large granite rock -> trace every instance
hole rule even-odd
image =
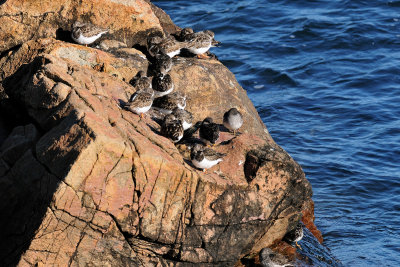
[[[130,46],[137,43],[141,43],[146,35],[150,32],[158,32],[162,31],[162,27],[158,18],[152,10],[152,4],[144,0],[91,0],[73,1],[51,0],[31,0],[29,1],[7,1],[0,6],[0,51],[10,49],[27,41],[34,39],[45,37],[51,37],[64,39],[69,37],[67,34],[75,20],[90,22],[110,30],[109,34],[115,39],[123,41]],[[163,23],[166,24],[166,18],[163,17]],[[161,10],[158,14],[162,14]]]
[[[187,107],[198,121],[209,115],[221,124],[223,112],[232,107],[238,107],[245,116],[245,123],[238,138],[223,131],[217,151],[227,153],[223,162],[204,173],[194,168],[189,162],[185,145],[177,147],[169,140],[159,135],[160,125],[149,116],[141,120],[137,115],[120,108],[120,102],[126,102],[135,89],[127,82],[140,70],[147,70],[149,63],[141,52],[132,48],[116,48],[109,52],[48,38],[39,38],[26,42],[31,37],[22,35],[13,40],[3,41],[0,51],[13,47],[0,58],[0,79],[7,104],[0,115],[13,118],[18,115],[28,123],[16,127],[0,148],[0,230],[0,257],[6,265],[33,266],[43,265],[104,266],[138,266],[207,264],[233,266],[241,257],[256,255],[261,248],[276,244],[301,217],[310,229],[314,229],[311,187],[299,165],[282,149],[273,142],[252,104],[230,71],[216,60],[202,60],[190,58],[175,58],[171,74],[177,90],[189,95]],[[59,11],[45,15],[38,7],[23,1],[18,8],[24,10],[21,16],[36,14],[37,18],[33,24],[39,36],[52,36],[53,31],[40,31],[47,17],[72,20],[86,7],[76,7],[71,3],[60,8],[45,0],[42,4],[52,6]],[[98,1],[89,8],[104,10],[120,3],[131,8],[137,2],[147,9],[148,2],[132,1]],[[154,14],[139,13],[151,22]],[[164,16],[163,27],[173,28]],[[17,8],[8,4],[0,10]],[[71,14],[64,10],[75,10]],[[127,29],[137,29],[131,25]]]

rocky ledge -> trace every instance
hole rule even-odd
[[[184,92],[188,97],[187,109],[192,112],[196,121],[211,115],[221,125],[223,113],[231,107],[237,107],[244,115],[244,124],[236,138],[228,132],[222,132],[216,151],[228,153],[223,162],[204,173],[191,166],[185,145],[176,145],[159,134],[160,125],[148,115],[144,119],[120,107],[119,101],[127,101],[135,89],[128,83],[139,70],[148,71],[149,61],[139,49],[149,32],[172,33],[178,29],[163,11],[144,0],[82,1],[77,2],[53,0],[49,1],[9,1],[0,6],[0,87],[1,121],[13,129],[0,144],[0,206],[1,214],[0,259],[6,265],[31,266],[47,265],[100,266],[143,266],[204,264],[209,265],[240,265],[255,257],[262,248],[269,247],[296,251],[280,239],[301,219],[309,230],[322,241],[319,231],[315,228],[311,186],[299,165],[273,141],[254,107],[232,73],[217,60],[176,57],[170,73],[177,91]],[[71,43],[66,36],[73,21],[83,19],[111,30],[96,49]]]

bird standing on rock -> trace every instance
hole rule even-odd
[[[186,44],[185,48],[191,52],[191,53],[196,54],[198,58],[208,58],[208,56],[204,54],[212,47],[216,47],[221,43],[214,39],[214,32],[213,32],[209,30],[204,30],[206,31],[202,31],[194,33],[187,33],[183,38],[183,39]]]
[[[159,73],[154,77],[153,78],[152,83],[155,95],[156,98],[164,96],[172,92],[174,88],[174,84],[170,75],[168,74],[165,75],[161,73]]]
[[[138,91],[142,90],[146,90],[148,88],[152,88],[152,82],[150,78],[146,76],[144,71],[139,71],[135,77],[130,81],[130,84]]]
[[[166,115],[161,126],[161,134],[166,137],[173,141],[175,143],[181,140],[184,134],[184,130],[181,121],[176,118],[173,114],[169,114],[167,115]]]
[[[183,109],[181,109],[177,107],[172,112],[172,113],[176,118],[182,122],[182,125],[184,129],[185,130],[189,129],[192,126],[193,122],[193,117],[191,113],[190,112]]]
[[[166,75],[171,69],[173,64],[172,60],[168,55],[164,54],[157,54],[155,57],[153,65],[153,67],[156,73],[160,73],[164,75]]]
[[[223,119],[223,124],[228,130],[233,131],[233,133],[236,137],[236,130],[237,130],[242,126],[243,122],[243,118],[241,113],[235,108],[232,108],[224,114]]]
[[[227,154],[219,153],[217,152],[200,144],[197,144],[192,148],[191,153],[191,160],[194,166],[200,169],[203,169],[203,172],[222,161],[223,160],[222,158]]]
[[[133,94],[128,102],[123,107],[139,115],[140,115],[141,120],[143,118],[143,114],[147,112],[151,107],[152,106],[154,93],[152,88],[146,88],[138,91]]]
[[[94,42],[102,36],[103,34],[108,32],[108,30],[91,24],[89,23],[85,23],[77,21],[72,25],[72,27],[71,36],[74,41],[80,44],[86,45],[90,44]]]
[[[181,49],[185,47],[185,44],[176,40],[175,39],[174,37],[170,36],[163,38],[159,36],[153,36],[155,37],[150,37],[148,40],[148,50],[149,54],[153,57],[156,57],[157,54],[163,54],[167,55],[171,58],[172,58],[180,53]]]
[[[214,123],[211,117],[206,117],[203,121],[200,127],[199,134],[199,136],[202,142],[206,145],[211,145],[209,144],[215,145],[219,137],[220,133],[218,124]]]
[[[304,235],[302,223],[300,222],[299,222],[294,229],[290,231],[284,236],[283,240],[288,243],[291,244],[291,243],[295,243],[297,247],[299,247],[301,250],[301,247],[297,242],[301,240],[302,239]]]
[[[154,108],[164,114],[170,114],[176,108],[185,109],[186,105],[186,96],[182,94],[179,92],[174,92],[155,99],[154,102]]]

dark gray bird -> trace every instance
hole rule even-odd
[[[290,264],[288,259],[287,259],[282,255],[275,252],[269,248],[263,248],[260,252],[259,256],[261,265],[264,267],[292,267],[294,266]]]
[[[77,21],[72,25],[72,27],[71,36],[74,41],[80,44],[86,45],[90,44],[94,42],[103,35],[103,34],[108,32],[108,30],[89,23],[85,23]]]
[[[156,98],[164,96],[172,92],[174,88],[174,84],[170,75],[169,74],[163,75],[162,73],[158,73],[154,78],[153,76],[152,84]]]
[[[184,130],[181,121],[176,118],[173,114],[169,114],[167,115],[166,115],[161,126],[161,134],[166,137],[173,141],[175,143],[181,140],[184,134]]]
[[[204,172],[208,169],[222,161],[223,160],[222,158],[227,154],[219,153],[217,152],[200,144],[197,144],[192,148],[191,153],[191,160],[194,166],[200,169],[203,169]]]
[[[186,105],[186,96],[179,92],[174,92],[169,94],[155,99],[154,102],[154,108],[158,110],[162,113],[165,114],[169,114],[176,108],[185,109]]]
[[[214,145],[217,141],[219,137],[220,133],[218,124],[214,123],[212,119],[213,118],[208,117],[203,120],[203,121],[200,127],[199,134],[199,136],[203,143],[207,145],[211,144]]]
[[[298,222],[298,223],[295,228],[287,233],[286,234],[282,240],[290,244],[295,243],[297,247],[299,247],[301,250],[301,247],[297,242],[301,240],[303,238],[304,234],[303,230],[303,226],[301,222]]]
[[[233,131],[233,133],[236,137],[236,130],[237,130],[242,126],[243,122],[243,118],[241,113],[235,108],[232,108],[224,114],[223,119],[223,125],[228,129],[231,131]]]

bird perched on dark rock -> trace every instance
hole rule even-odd
[[[173,141],[175,143],[181,140],[184,134],[184,130],[181,121],[176,118],[173,114],[169,114],[167,115],[166,115],[161,126],[161,134],[166,137]]]
[[[243,122],[243,118],[241,113],[235,108],[232,108],[224,114],[223,119],[223,124],[228,130],[233,131],[233,133],[236,137],[236,130],[237,130],[242,126]]]
[[[227,154],[219,153],[217,152],[200,144],[195,144],[197,145],[194,145],[191,151],[191,161],[194,166],[200,169],[203,169],[204,172],[208,169],[217,164],[223,160],[223,157]]]
[[[211,144],[214,145],[217,141],[219,137],[220,133],[219,129],[219,125],[213,122],[212,118],[208,117],[203,120],[203,121],[200,127],[199,134],[199,136],[203,143],[207,145]]]

